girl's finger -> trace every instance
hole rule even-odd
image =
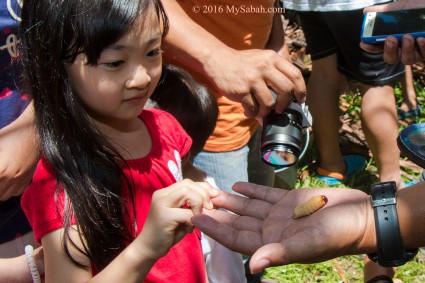
[[[172,216],[173,220],[181,225],[187,226],[189,228],[183,228],[188,231],[192,229],[193,229],[192,218],[194,215],[192,211],[193,210],[188,209],[178,208],[173,208],[168,212],[170,212],[170,216]]]
[[[162,197],[162,202],[165,206],[177,208],[178,207],[190,208],[195,214],[201,214],[203,208],[212,209],[213,205],[210,199],[212,194],[212,196],[218,195],[218,190],[206,183],[198,183],[188,180],[184,180],[163,190],[164,194]]]

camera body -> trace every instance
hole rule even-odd
[[[305,103],[301,104],[292,101],[282,114],[278,114],[273,110],[265,117],[263,119],[263,127],[261,139],[261,146],[260,148],[263,161],[269,165],[276,167],[277,169],[292,166],[296,164],[300,156],[303,142],[303,137],[305,130],[312,125],[312,118]]]

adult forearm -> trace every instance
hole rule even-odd
[[[166,10],[170,23],[170,28],[163,44],[164,54],[166,58],[184,65],[203,74],[206,74],[205,67],[209,60],[215,60],[217,52],[218,50],[231,49],[191,19],[175,0],[168,0],[164,1],[161,1]]]
[[[415,248],[425,246],[425,183],[421,182],[410,187],[402,189],[398,191],[397,206],[397,210],[403,243],[406,248]]]
[[[17,133],[22,134],[27,133],[27,130],[33,130],[34,128],[34,112],[33,103],[31,102],[20,116],[13,122],[0,130],[0,137],[3,135],[11,133],[15,133],[15,131],[20,131]]]
[[[30,104],[21,116],[11,124],[5,127],[0,130],[0,200],[5,200],[13,196],[21,194],[28,185],[32,177],[33,170],[38,158],[39,146],[38,137],[34,125],[34,114],[32,104]]]
[[[405,248],[409,248],[411,249],[425,246],[425,205],[425,183],[423,182],[407,188],[402,189],[397,192],[397,211],[401,237]],[[354,253],[367,253],[376,252],[377,248],[374,214],[369,201],[367,201],[368,203],[365,207],[365,213],[367,220],[363,238],[356,247]]]
[[[217,91],[231,100],[242,104],[247,117],[263,117],[269,113],[274,103],[276,112],[281,113],[291,100],[294,95],[299,102],[305,101],[305,83],[301,73],[296,67],[273,51],[258,49],[237,50],[226,45],[215,37],[216,33],[210,33],[192,20],[179,5],[175,0],[162,1],[168,13],[170,24],[170,29],[164,44],[165,56],[173,62],[177,62],[198,72],[211,82]],[[269,86],[273,88],[279,97],[275,100],[269,90]]]
[[[29,268],[24,254],[22,256],[11,258],[0,259],[0,282],[17,283],[29,283],[33,282]]]
[[[283,25],[283,15],[279,13],[275,13],[273,17],[273,22],[272,27],[268,41],[266,45],[266,49],[271,49],[275,51],[280,55],[284,57],[285,59],[290,60],[289,52],[287,47],[285,43],[285,35]],[[275,7],[279,7],[278,1],[276,1],[275,6]]]

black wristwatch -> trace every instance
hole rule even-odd
[[[416,256],[418,249],[404,249],[402,241],[400,231],[396,206],[396,182],[383,182],[371,186],[371,200],[374,211],[376,233],[378,249],[377,253],[368,254],[368,257],[373,261],[384,267],[400,266],[411,260]]]

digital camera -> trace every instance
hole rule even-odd
[[[302,148],[303,140],[303,136],[308,129],[312,124],[312,118],[305,103],[301,104],[292,101],[282,114],[278,114],[273,110],[265,117],[263,119],[263,127],[261,139],[261,155],[264,162],[278,169],[295,165],[299,159]]]

